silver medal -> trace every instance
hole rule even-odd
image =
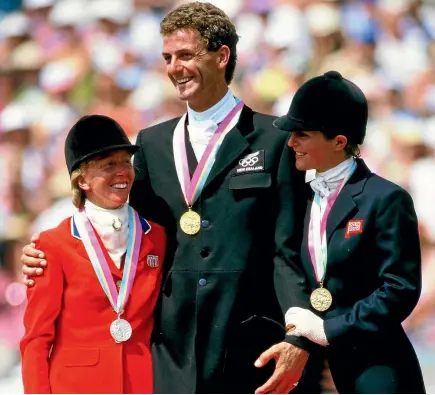
[[[112,322],[112,323],[110,327],[110,332],[112,336],[115,340],[118,343],[127,341],[131,336],[132,332],[132,328],[128,321],[127,321],[123,319],[119,318]]]

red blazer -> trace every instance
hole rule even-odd
[[[109,333],[109,326],[117,318],[98,280],[72,218],[67,218],[57,228],[41,233],[37,248],[45,252],[49,265],[42,276],[36,279],[34,287],[27,289],[28,305],[24,316],[25,334],[21,342],[22,370],[25,393],[153,393],[152,364],[150,348],[150,338],[153,325],[153,315],[160,288],[166,240],[164,228],[141,218],[143,233],[135,281],[122,318],[126,319],[132,326],[132,337],[124,343],[116,343]],[[122,279],[122,270],[118,270],[100,241],[115,282]],[[154,258],[158,256],[158,266],[153,268]]]

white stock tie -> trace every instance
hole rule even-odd
[[[348,172],[352,167],[355,160],[353,157],[351,157],[333,168],[326,171],[322,173],[317,173],[314,180],[310,181],[310,185],[314,192],[319,194],[321,198],[328,198],[340,185],[342,181],[346,176]]]
[[[330,188],[329,188],[326,180],[321,176],[317,176],[314,180],[310,182],[310,185],[312,189],[315,193],[319,193],[319,194],[321,198],[325,197],[327,198],[330,196],[331,192]]]

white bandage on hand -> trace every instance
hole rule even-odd
[[[297,307],[292,307],[285,313],[285,322],[287,327],[294,326],[296,327],[288,332],[288,334],[299,337],[303,336],[315,343],[324,346],[329,345],[324,329],[323,320],[308,309],[304,309]]]

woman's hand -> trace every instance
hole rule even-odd
[[[286,313],[285,317],[286,327],[295,326],[287,333],[299,337],[303,336],[313,342],[323,346],[330,345],[326,337],[323,324],[323,320],[308,309],[304,309],[297,307],[291,307]]]

